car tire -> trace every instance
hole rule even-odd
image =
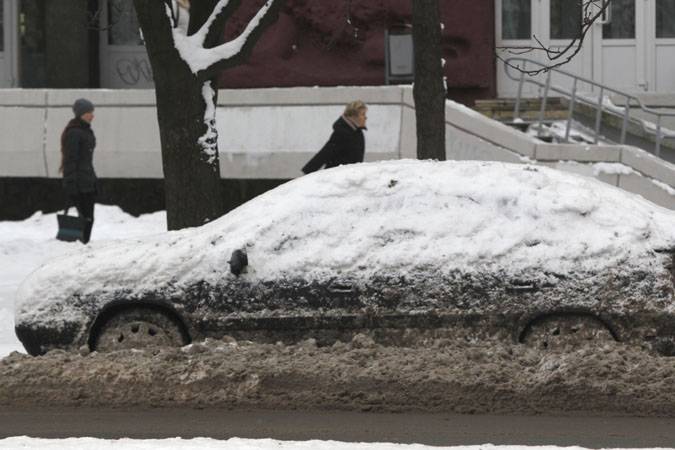
[[[178,347],[187,344],[184,334],[179,324],[167,314],[157,308],[143,307],[132,307],[114,313],[105,319],[91,340],[93,344],[92,351],[107,352],[131,349],[141,349],[163,347]]]
[[[567,347],[575,347],[592,341],[596,345],[617,340],[615,335],[612,331],[603,321],[591,314],[551,314],[534,320],[521,332],[520,342],[542,349],[551,349]]]

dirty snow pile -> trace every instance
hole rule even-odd
[[[250,265],[244,279],[252,281],[282,278],[313,280],[331,278],[338,274],[359,282],[376,275],[407,275],[431,270],[439,273],[497,271],[509,275],[529,272],[565,274],[597,271],[609,267],[648,267],[655,264],[654,250],[675,248],[675,214],[639,197],[592,179],[537,166],[471,161],[449,162],[401,160],[338,167],[293,180],[204,226],[105,246],[90,246],[58,259],[30,276],[17,293],[20,314],[41,309],[38,305],[61,298],[92,295],[102,302],[127,289],[136,292],[174,292],[202,280],[214,284],[232,279],[228,262],[233,250],[246,249]]]
[[[67,449],[71,450],[96,448],[101,450],[112,449],[146,450],[171,448],[181,450],[432,450],[560,450],[561,447],[552,446],[482,445],[442,447],[413,444],[369,443],[350,443],[331,441],[281,441],[269,439],[255,440],[234,438],[224,441],[202,438],[191,439],[135,440],[130,439],[110,440],[87,438],[72,438],[60,440],[38,439],[23,437],[17,437],[0,440],[0,448],[11,448],[56,450]],[[582,447],[564,447],[568,450],[582,450]]]
[[[44,214],[40,212],[23,221],[8,221],[0,222],[0,303],[0,358],[15,350],[24,350],[14,333],[14,298],[17,289],[22,280],[45,262],[58,256],[78,251],[84,248],[83,244],[62,242],[55,239],[57,228],[56,214]],[[97,205],[95,211],[96,220],[93,229],[92,240],[89,246],[92,250],[110,244],[112,239],[122,239],[158,233],[166,229],[166,214],[162,212],[145,215],[135,218],[123,212],[120,208],[113,206]],[[71,269],[63,267],[61,277],[67,277]]]

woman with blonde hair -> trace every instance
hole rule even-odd
[[[333,125],[333,132],[328,141],[323,147],[301,170],[306,174],[319,170],[324,166],[328,168],[335,167],[339,165],[363,162],[365,150],[365,142],[363,130],[367,130],[366,125],[368,108],[364,102],[357,100],[347,104],[343,113]]]

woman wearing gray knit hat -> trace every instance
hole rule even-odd
[[[79,217],[83,219],[85,224],[81,241],[85,244],[89,241],[94,219],[94,206],[97,189],[97,177],[93,167],[93,154],[96,144],[96,140],[91,126],[94,116],[94,106],[92,102],[84,98],[80,98],[74,102],[72,107],[75,117],[69,121],[61,135],[61,148],[62,158],[60,171],[63,175],[63,185],[68,205],[74,205],[78,212]]]

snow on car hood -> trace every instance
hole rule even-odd
[[[489,162],[442,162],[401,160],[344,166],[301,177],[264,194],[215,221],[200,227],[115,243],[103,248],[89,248],[52,261],[33,273],[22,283],[17,295],[19,315],[61,298],[92,295],[102,299],[121,290],[137,293],[181,288],[202,280],[213,284],[231,279],[228,262],[233,251],[244,248],[248,252],[249,268],[242,276],[252,281],[282,278],[315,280],[342,275],[358,281],[376,275],[431,271],[440,273],[494,271],[514,275],[535,269],[541,272],[566,274],[601,270],[608,267],[649,267],[655,265],[654,250],[674,247],[675,213],[636,196],[593,179],[536,166]]]

